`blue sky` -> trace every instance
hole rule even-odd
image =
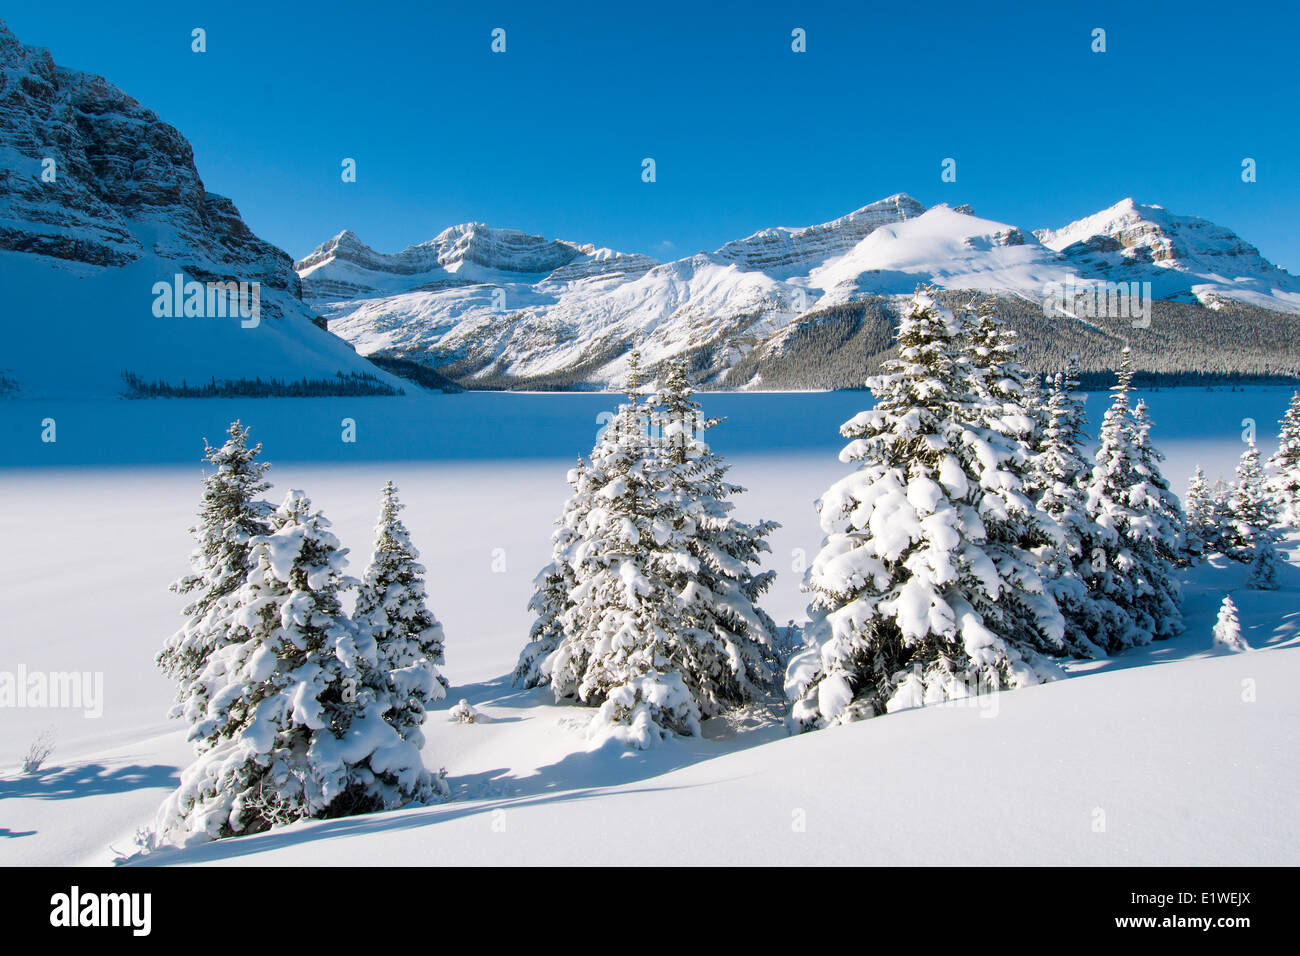
[[[49,47],[58,63],[104,75],[186,134],[208,189],[232,197],[254,231],[298,257],[345,227],[382,252],[427,239],[452,223],[476,220],[668,259],[711,248],[765,226],[822,222],[897,191],[926,202],[972,203],[980,215],[1026,227],[1059,226],[1130,196],[1232,227],[1278,264],[1300,274],[1296,39],[1300,18],[1295,7],[1192,2],[1058,3],[774,3],[770,2],[370,3],[69,3],[12,5],[3,18],[23,42]],[[344,156],[358,160],[358,182],[345,185],[338,174]],[[207,29],[208,53],[190,52],[193,27]],[[1241,182],[1242,158],[1258,161],[1258,182]],[[940,182],[943,158],[957,159],[957,182]],[[491,30],[506,29],[506,54],[491,53]],[[1107,52],[1090,51],[1094,27],[1107,29]],[[640,181],[644,157],[657,161],[657,183]],[[807,53],[791,52],[791,30],[806,30]]]

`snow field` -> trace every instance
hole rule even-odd
[[[296,827],[183,858],[292,862],[476,862],[578,859],[697,862],[739,861],[788,850],[788,862],[917,862],[946,845],[947,862],[1294,862],[1298,842],[1286,819],[1296,784],[1293,680],[1300,613],[1294,568],[1284,568],[1282,591],[1243,592],[1243,565],[1198,568],[1186,594],[1187,635],[1115,659],[1070,665],[1084,679],[1000,696],[999,719],[936,708],[791,740],[770,724],[738,729],[711,720],[702,740],[677,740],[647,754],[587,750],[588,709],[550,705],[546,692],[516,693],[503,681],[527,635],[532,577],[548,558],[551,523],[567,491],[563,474],[594,439],[597,410],[613,408],[615,396],[474,395],[363,402],[356,450],[336,442],[347,400],[116,403],[59,406],[59,445],[41,448],[36,402],[0,406],[8,467],[0,476],[0,669],[103,672],[106,704],[98,721],[60,710],[0,710],[0,794],[7,798],[0,862],[103,863],[151,818],[190,755],[177,726],[164,720],[172,686],[154,670],[151,658],[180,621],[180,600],[165,587],[185,570],[199,488],[201,436],[216,440],[229,419],[242,416],[272,464],[272,501],[293,486],[307,491],[351,552],[351,573],[364,567],[383,481],[394,479],[408,508],[402,512],[428,571],[430,604],[446,629],[449,694],[426,725],[425,765],[447,768],[455,800],[446,806]],[[779,623],[804,617],[795,564],[811,559],[821,538],[811,500],[845,472],[836,427],[870,400],[864,393],[820,395],[704,396],[705,411],[731,417],[710,435],[749,492],[736,501],[740,518],[780,520],[768,564],[779,576],[763,607]],[[1230,477],[1240,453],[1241,418],[1255,417],[1264,455],[1290,392],[1257,388],[1248,392],[1147,392],[1168,478],[1180,494],[1195,463]],[[923,782],[927,770],[955,783],[964,774],[977,800],[932,834],[895,825],[901,810],[944,791]],[[1251,655],[1215,653],[1210,636],[1224,593],[1231,588]],[[12,772],[32,738],[51,726],[58,746],[41,778],[19,778]],[[447,721],[445,712],[465,697],[487,718],[470,726]],[[1004,835],[1016,826],[1029,835],[1022,845],[975,834],[980,819]],[[162,465],[102,466],[119,445],[128,459],[154,455]],[[1240,710],[1241,679],[1258,681],[1257,710]],[[491,811],[503,809],[511,837],[492,845]],[[1090,812],[1108,809],[1108,839],[1093,840]],[[32,468],[43,452],[55,452],[64,468]],[[1093,435],[1107,395],[1088,401]],[[1211,825],[1207,815],[1233,805],[1243,812]],[[796,809],[808,811],[805,831],[791,830]],[[965,760],[945,770],[943,755]]]

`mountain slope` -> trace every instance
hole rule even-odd
[[[328,331],[301,299],[301,284],[289,255],[251,233],[230,200],[207,192],[194,165],[191,147],[179,132],[103,78],[58,67],[46,50],[23,45],[0,21],[0,308],[28,320],[11,324],[0,371],[26,397],[114,396],[123,390],[123,372],[176,385],[245,378],[333,380],[336,376],[373,376],[377,386],[396,387],[401,381],[380,371]],[[173,283],[177,274],[199,283],[230,281],[257,284],[260,308],[257,325],[226,316],[158,317],[155,313],[155,282]]]
[[[1000,297],[1003,310],[1015,312],[1034,356],[1057,362],[1053,342],[1076,341],[1087,370],[1107,369],[1127,342],[1149,370],[1170,373],[1206,369],[1225,374],[1297,374],[1300,366],[1300,280],[1271,265],[1252,247],[1223,227],[1128,201],[1059,230],[1035,234],[946,205],[929,208],[900,193],[821,225],[766,230],[669,264],[477,224],[453,227],[431,241],[390,256],[374,252],[346,231],[298,263],[307,297],[360,352],[415,361],[478,387],[597,387],[618,382],[633,344],[652,363],[671,355],[688,354],[700,380],[721,387],[762,386],[774,373],[785,388],[857,385],[888,345],[888,327],[901,303],[919,284],[931,283],[958,297],[973,292]],[[1054,287],[1073,280],[1079,283],[1149,282],[1161,315],[1173,314],[1178,334],[1206,323],[1202,304],[1220,310],[1204,350],[1169,350],[1156,334],[1137,335],[1127,315],[1113,318],[1049,314],[1042,304]],[[826,350],[855,342],[852,359],[832,358]],[[827,335],[827,320],[842,327]]]

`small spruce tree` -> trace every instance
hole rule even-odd
[[[382,502],[370,561],[359,586],[352,620],[374,640],[378,691],[391,701],[385,717],[401,737],[420,749],[425,745],[422,729],[429,707],[446,696],[447,682],[438,669],[445,662],[443,628],[429,608],[424,566],[418,563],[419,554],[399,513],[404,506],[398,499],[396,488],[390,480],[382,490]]]
[[[1214,643],[1235,651],[1241,651],[1250,649],[1241,633],[1237,607],[1229,595],[1225,595],[1219,611],[1216,623],[1213,629],[1213,635]]]
[[[1201,466],[1197,465],[1189,484],[1184,500],[1184,509],[1186,520],[1186,542],[1189,559],[1194,560],[1202,558],[1218,539],[1218,532],[1214,525],[1215,517],[1212,493]]]

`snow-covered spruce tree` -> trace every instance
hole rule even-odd
[[[190,555],[191,572],[173,584],[170,589],[189,598],[183,626],[167,640],[155,659],[160,669],[179,684],[171,716],[192,719],[195,711],[201,712],[207,703],[194,683],[213,651],[233,641],[227,598],[243,585],[249,566],[249,542],[253,537],[265,533],[274,505],[257,497],[271,485],[263,478],[270,465],[257,460],[262,445],[248,446],[249,429],[234,420],[229,427],[227,440],[217,449],[205,441],[204,462],[216,467],[205,478],[197,525],[190,530],[198,545]]]
[[[1077,369],[1074,364],[1051,378],[1043,406],[1043,423],[1036,452],[1030,460],[1026,486],[1039,508],[1059,524],[1061,539],[1044,551],[1042,571],[1049,592],[1056,600],[1065,621],[1065,648],[1076,656],[1094,657],[1105,655],[1093,638],[1125,620],[1124,613],[1103,595],[1091,591],[1085,581],[1091,574],[1090,558],[1098,537],[1086,512],[1084,487],[1091,471],[1084,455],[1084,401],[1077,397]]]
[[[1104,627],[1091,639],[1110,652],[1176,635],[1182,630],[1179,588],[1169,556],[1178,548],[1178,541],[1160,510],[1167,505],[1159,493],[1168,487],[1156,484],[1157,461],[1139,430],[1147,425],[1134,419],[1129,403],[1132,378],[1129,350],[1125,348],[1114,397],[1101,425],[1095,465],[1088,485],[1085,506],[1096,535],[1088,543],[1091,574],[1086,580],[1091,593],[1116,605],[1124,614],[1124,619],[1103,621]]]
[[[1232,495],[1232,486],[1220,473],[1210,491],[1211,510],[1210,533],[1206,539],[1206,549],[1222,554],[1227,554],[1231,537],[1231,525],[1232,515],[1230,502]]]
[[[1300,392],[1295,392],[1280,425],[1279,448],[1269,459],[1267,465],[1269,471],[1268,488],[1273,499],[1279,522],[1290,527],[1300,528]]]
[[[732,518],[727,498],[741,490],[724,481],[726,467],[699,438],[704,421],[681,380],[641,403],[639,369],[634,355],[628,398],[600,436],[588,465],[574,472],[575,539],[564,558],[574,577],[567,608],[558,616],[562,637],[556,649],[541,665],[558,700],[573,699],[601,707],[592,731],[644,748],[669,733],[698,734],[700,720],[756,697],[772,683],[773,624],[753,603],[771,579],[751,572],[771,524],[745,525]]]
[[[1021,498],[1012,511],[1023,501],[1031,506],[1021,518],[985,524],[991,541],[1027,551],[1034,556],[1036,582],[1040,578],[1048,555],[1063,544],[1063,534],[1055,519],[1034,506],[1033,461],[1043,441],[1041,410],[1030,408],[1031,396],[1035,393],[1017,359],[1016,333],[1006,327],[987,304],[973,317],[957,321],[961,348],[960,364],[967,374],[971,396],[957,406],[958,414],[981,433],[1000,436],[1011,453],[1000,463],[1000,480],[1015,479]],[[1006,610],[1021,620],[1020,633],[1043,653],[1056,654],[1076,648],[1063,648],[1057,628],[1041,628],[1042,621],[1057,618],[1058,610],[1054,597],[1036,592],[1037,583],[1009,604]],[[1004,576],[1010,567],[998,569]],[[1018,606],[1028,601],[1033,607]]]
[[[1150,518],[1150,525],[1143,532],[1161,557],[1172,564],[1182,566],[1189,564],[1192,558],[1187,545],[1186,519],[1180,500],[1172,490],[1160,467],[1165,457],[1150,441],[1152,424],[1145,401],[1140,400],[1133,411],[1133,435],[1135,468],[1140,481],[1131,491],[1130,504],[1142,508]]]
[[[1213,637],[1214,643],[1235,651],[1242,651],[1250,649],[1242,636],[1238,616],[1237,608],[1230,595],[1225,595],[1213,631]]]
[[[1277,576],[1281,558],[1277,551],[1277,541],[1279,537],[1277,506],[1269,490],[1256,445],[1252,440],[1241,457],[1227,501],[1228,515],[1224,535],[1225,553],[1236,560],[1251,563],[1247,581],[1251,587],[1268,590],[1278,587]]]
[[[215,651],[195,681],[202,686],[207,709],[189,730],[199,756],[182,774],[180,785],[160,809],[157,831],[162,842],[191,842],[257,832],[305,817],[328,817],[388,808],[435,796],[435,787],[413,744],[402,739],[384,718],[388,703],[376,690],[374,644],[348,620],[339,603],[339,590],[352,582],[343,575],[346,552],[302,492],[292,490],[271,517],[269,533],[250,539],[250,570],[233,600],[231,619],[237,638]]]
[[[1257,543],[1264,539],[1273,540],[1277,514],[1273,501],[1269,493],[1257,446],[1251,441],[1241,455],[1227,500],[1228,518],[1224,537],[1225,553],[1235,560],[1245,563],[1253,561],[1256,555]]]
[[[1031,404],[1039,390],[1030,386],[1028,377],[1018,363],[1015,331],[1009,330],[985,304],[974,317],[962,321],[961,341],[972,394],[971,406],[976,422],[1014,440],[1021,453],[1017,466],[1024,470],[1038,441],[1038,409]]]
[[[424,744],[422,729],[429,707],[446,696],[447,684],[437,666],[444,663],[443,628],[429,608],[424,579],[425,569],[418,561],[419,555],[398,512],[404,507],[398,499],[396,488],[390,480],[382,490],[382,502],[370,562],[358,590],[352,621],[374,640],[377,690],[390,700],[385,718],[403,738],[420,750]]]
[[[601,708],[592,729],[596,735],[614,737],[644,749],[670,733],[698,735],[701,712],[673,658],[678,634],[687,627],[684,603],[670,585],[671,575],[685,559],[683,535],[676,527],[675,503],[663,493],[650,439],[645,407],[638,401],[642,383],[635,351],[628,386],[628,398],[605,428],[574,491],[590,503],[578,530],[582,540],[570,561],[577,582],[570,595],[572,604],[560,617],[564,638],[543,665],[557,700],[572,699]]]
[[[680,666],[686,683],[705,717],[777,690],[783,661],[779,661],[777,625],[757,604],[776,576],[774,571],[754,573],[763,552],[770,551],[766,538],[780,526],[771,520],[750,524],[736,520],[732,499],[746,490],[726,480],[730,466],[706,444],[704,435],[722,420],[705,416],[688,382],[685,361],[669,360],[661,386],[646,400],[645,411],[652,438],[652,466],[660,470],[658,485],[674,506],[671,514],[684,543],[685,561],[679,561],[670,576],[670,586],[685,604],[685,629],[678,633],[673,658]]]
[[[577,582],[571,563],[575,546],[581,541],[578,529],[589,507],[587,499],[578,493],[587,466],[581,456],[566,477],[572,490],[553,531],[551,560],[533,580],[534,591],[527,608],[536,615],[530,631],[530,639],[520,653],[513,676],[515,686],[527,688],[547,685],[549,677],[542,665],[556,649],[563,638],[562,615],[573,605],[570,595]]]
[[[1215,527],[1215,512],[1212,493],[1201,466],[1197,465],[1183,500],[1186,523],[1186,547],[1190,560],[1199,560],[1208,552],[1214,550],[1218,539],[1218,531]]]
[[[1262,590],[1276,590],[1279,585],[1278,576],[1279,568],[1283,561],[1277,549],[1273,531],[1270,529],[1257,538],[1247,580],[1248,586]]]
[[[826,540],[806,576],[805,587],[813,593],[807,649],[792,660],[785,679],[793,723],[800,728],[818,727],[969,694],[972,688],[1029,685],[1060,672],[1035,650],[1043,644],[1062,646],[1063,622],[1037,573],[1035,557],[1022,542],[1041,541],[1040,514],[1022,492],[1017,443],[982,422],[984,414],[973,407],[972,372],[962,352],[962,322],[921,292],[897,327],[898,358],[887,363],[883,374],[867,381],[877,403],[845,424],[840,431],[850,441],[839,458],[860,463],[856,472],[834,484],[818,502]]]

